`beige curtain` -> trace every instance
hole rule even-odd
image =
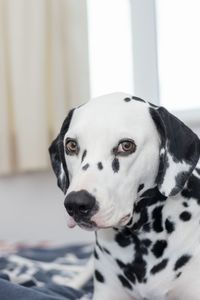
[[[25,171],[43,169],[47,167],[49,162],[47,149],[50,141],[57,133],[63,119],[66,115],[68,109],[86,100],[89,96],[89,80],[86,1],[81,0],[0,0],[0,174],[4,174],[19,171]]]

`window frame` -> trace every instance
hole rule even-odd
[[[156,19],[155,0],[130,0],[132,26],[133,60],[134,87],[136,95],[156,104],[159,104],[159,86],[157,58],[157,42],[156,23]]]
[[[133,47],[133,58],[134,78],[135,94],[144,98],[158,105],[159,105],[160,101],[160,94],[158,60],[158,50],[157,33],[156,0],[130,0],[131,13],[132,25]],[[175,115],[188,125],[191,126],[196,126],[200,127],[200,109],[190,109],[188,110],[174,110],[171,112]]]

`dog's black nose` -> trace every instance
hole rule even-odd
[[[72,192],[68,194],[65,200],[64,204],[67,211],[69,215],[74,217],[77,218],[86,217],[90,214],[92,210],[95,206],[96,200],[94,196],[93,196],[85,190],[83,190],[76,192]]]

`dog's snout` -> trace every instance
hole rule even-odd
[[[96,200],[94,196],[93,196],[85,190],[83,190],[76,192],[72,192],[68,194],[65,200],[64,204],[67,211],[69,215],[75,217],[75,218],[79,218],[89,216],[96,203]]]

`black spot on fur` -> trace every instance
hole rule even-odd
[[[125,229],[126,230],[124,230],[121,232],[117,233],[115,237],[115,241],[120,245],[118,246],[125,247],[126,247],[131,244],[132,241],[131,238],[130,232]]]
[[[131,265],[131,272],[136,275],[134,276],[137,278],[138,282],[143,282],[145,278],[146,272],[146,262],[143,258],[143,254],[141,248],[145,246],[143,245],[141,245],[139,238],[138,239],[137,235],[132,235],[134,244],[135,244],[135,258],[132,264]]]
[[[144,100],[138,97],[134,96],[132,96],[132,99],[140,102],[146,103]]]
[[[89,168],[89,164],[88,163],[86,164],[82,167],[82,170],[87,170]]]
[[[121,246],[124,247],[128,246],[129,244],[133,244],[134,246],[135,254],[133,258],[133,261],[127,264],[117,259],[116,261],[119,266],[123,271],[125,276],[129,281],[133,283],[138,282],[143,282],[143,284],[146,280],[146,272],[147,264],[145,259],[144,261],[144,255],[148,255],[148,248],[152,242],[148,239],[140,240],[137,234],[132,228],[128,229],[126,228],[116,235],[116,239]]]
[[[138,193],[144,188],[144,184],[140,184],[138,188]]]
[[[130,102],[131,100],[131,98],[127,97],[123,100],[126,102]]]
[[[153,246],[151,250],[152,252],[155,256],[157,258],[161,257],[163,255],[164,251],[167,246],[167,242],[164,240],[158,240]]]
[[[141,102],[146,103],[144,100],[138,97],[134,96],[130,97],[132,98],[128,97],[127,97],[123,100],[126,102],[131,102],[129,101],[133,100]]]
[[[133,283],[135,283],[136,279],[135,274],[133,272],[131,263],[126,264],[121,261],[122,260],[116,259],[117,264],[124,273],[124,275],[127,279]]]
[[[133,223],[133,228],[134,230],[138,230],[142,228],[145,232],[149,232],[151,229],[151,225],[149,221],[149,217],[147,208],[157,203],[160,203],[166,200],[166,197],[164,196],[159,192],[157,187],[145,191],[140,197],[140,200],[134,204],[134,212],[138,213],[140,214],[137,222]],[[162,208],[155,208],[153,214],[153,228],[155,228],[155,230],[159,230],[156,232],[161,232],[162,230],[162,223],[161,216],[162,218],[161,212]]]
[[[155,188],[149,189],[143,193],[140,197],[140,200],[135,204],[134,209],[135,212],[140,213],[143,208],[148,207],[155,204],[160,202],[164,202],[167,198],[164,196],[159,192],[157,187]]]
[[[186,255],[181,256],[176,262],[174,268],[175,271],[179,269],[185,265],[191,258],[191,256],[186,254]]]
[[[152,213],[153,223],[153,228],[155,232],[161,232],[163,231],[162,218],[162,212],[163,206],[159,206],[155,208]]]
[[[185,207],[189,207],[188,203],[187,202],[183,202],[182,205]]]
[[[179,278],[181,276],[182,272],[178,272],[180,273],[177,273],[176,278]]]
[[[98,162],[97,166],[99,170],[102,170],[103,168],[103,166],[101,162]]]
[[[104,252],[110,255],[111,254],[109,250],[106,248],[104,247],[102,248]]]
[[[179,217],[182,221],[186,221],[185,222],[190,220],[191,218],[191,213],[187,211],[183,211],[180,215]]]
[[[133,224],[133,228],[134,230],[138,230],[143,226],[146,224],[148,224],[148,215],[147,208],[143,208],[143,209],[140,213],[140,215],[138,221]]]
[[[149,239],[145,239],[141,241],[146,247],[149,247],[152,243],[153,242]]]
[[[151,228],[150,224],[148,223],[147,223],[143,225],[143,230],[146,232],[150,232]]]
[[[158,106],[150,102],[148,102],[150,106],[154,108],[158,108]]]
[[[95,248],[94,251],[94,257],[97,259],[99,259],[99,256]]]
[[[181,172],[177,174],[175,178],[176,185],[172,190],[170,194],[171,195],[176,195],[180,190],[180,186],[182,186],[183,187],[186,181],[188,176],[187,172]]]
[[[140,250],[143,255],[147,255],[148,254],[148,250],[146,246],[141,244],[141,246]]]
[[[116,260],[116,261],[119,267],[122,269],[126,267],[126,263],[125,265],[121,260],[117,259]]]
[[[142,244],[137,235],[138,234],[135,234],[130,230],[126,228],[125,229],[116,235],[116,240],[120,246],[125,247],[133,243],[135,248],[135,256],[132,262],[125,264],[118,261],[117,263],[120,264],[121,268],[124,270],[124,274],[130,281],[134,283],[137,278],[138,283],[139,282],[144,282],[145,277],[146,273],[146,262],[143,258],[143,255],[147,254],[147,249],[143,242]]]
[[[87,150],[84,150],[82,157],[81,162],[83,162],[86,156],[87,152]]]
[[[167,266],[168,260],[169,259],[163,259],[162,261],[153,267],[152,268],[150,272],[152,273],[150,274],[155,274],[161,271]]]
[[[103,252],[103,248],[102,247],[99,243],[96,237],[96,244],[100,250],[101,251]]]
[[[120,281],[124,288],[125,287],[129,289],[132,290],[132,287],[128,280],[122,275],[118,275],[118,277]]]
[[[97,270],[94,271],[96,272],[94,272],[96,280],[102,283],[106,282],[105,281],[105,280],[102,274]]]
[[[165,226],[166,230],[169,234],[173,232],[175,229],[174,223],[172,222],[168,219],[166,219],[165,224]]]
[[[112,168],[115,174],[116,173],[119,171],[120,166],[118,158],[115,157],[112,162]]]
[[[196,199],[198,204],[200,205],[200,187],[199,189],[200,183],[200,179],[195,176],[192,174],[189,179],[187,185],[186,189],[185,187],[181,194],[182,196],[189,199],[192,198]]]
[[[133,265],[129,264],[125,267],[127,268],[124,268],[124,274],[128,279],[130,281],[133,283],[137,282],[136,281],[136,277],[132,270],[132,266]]]

